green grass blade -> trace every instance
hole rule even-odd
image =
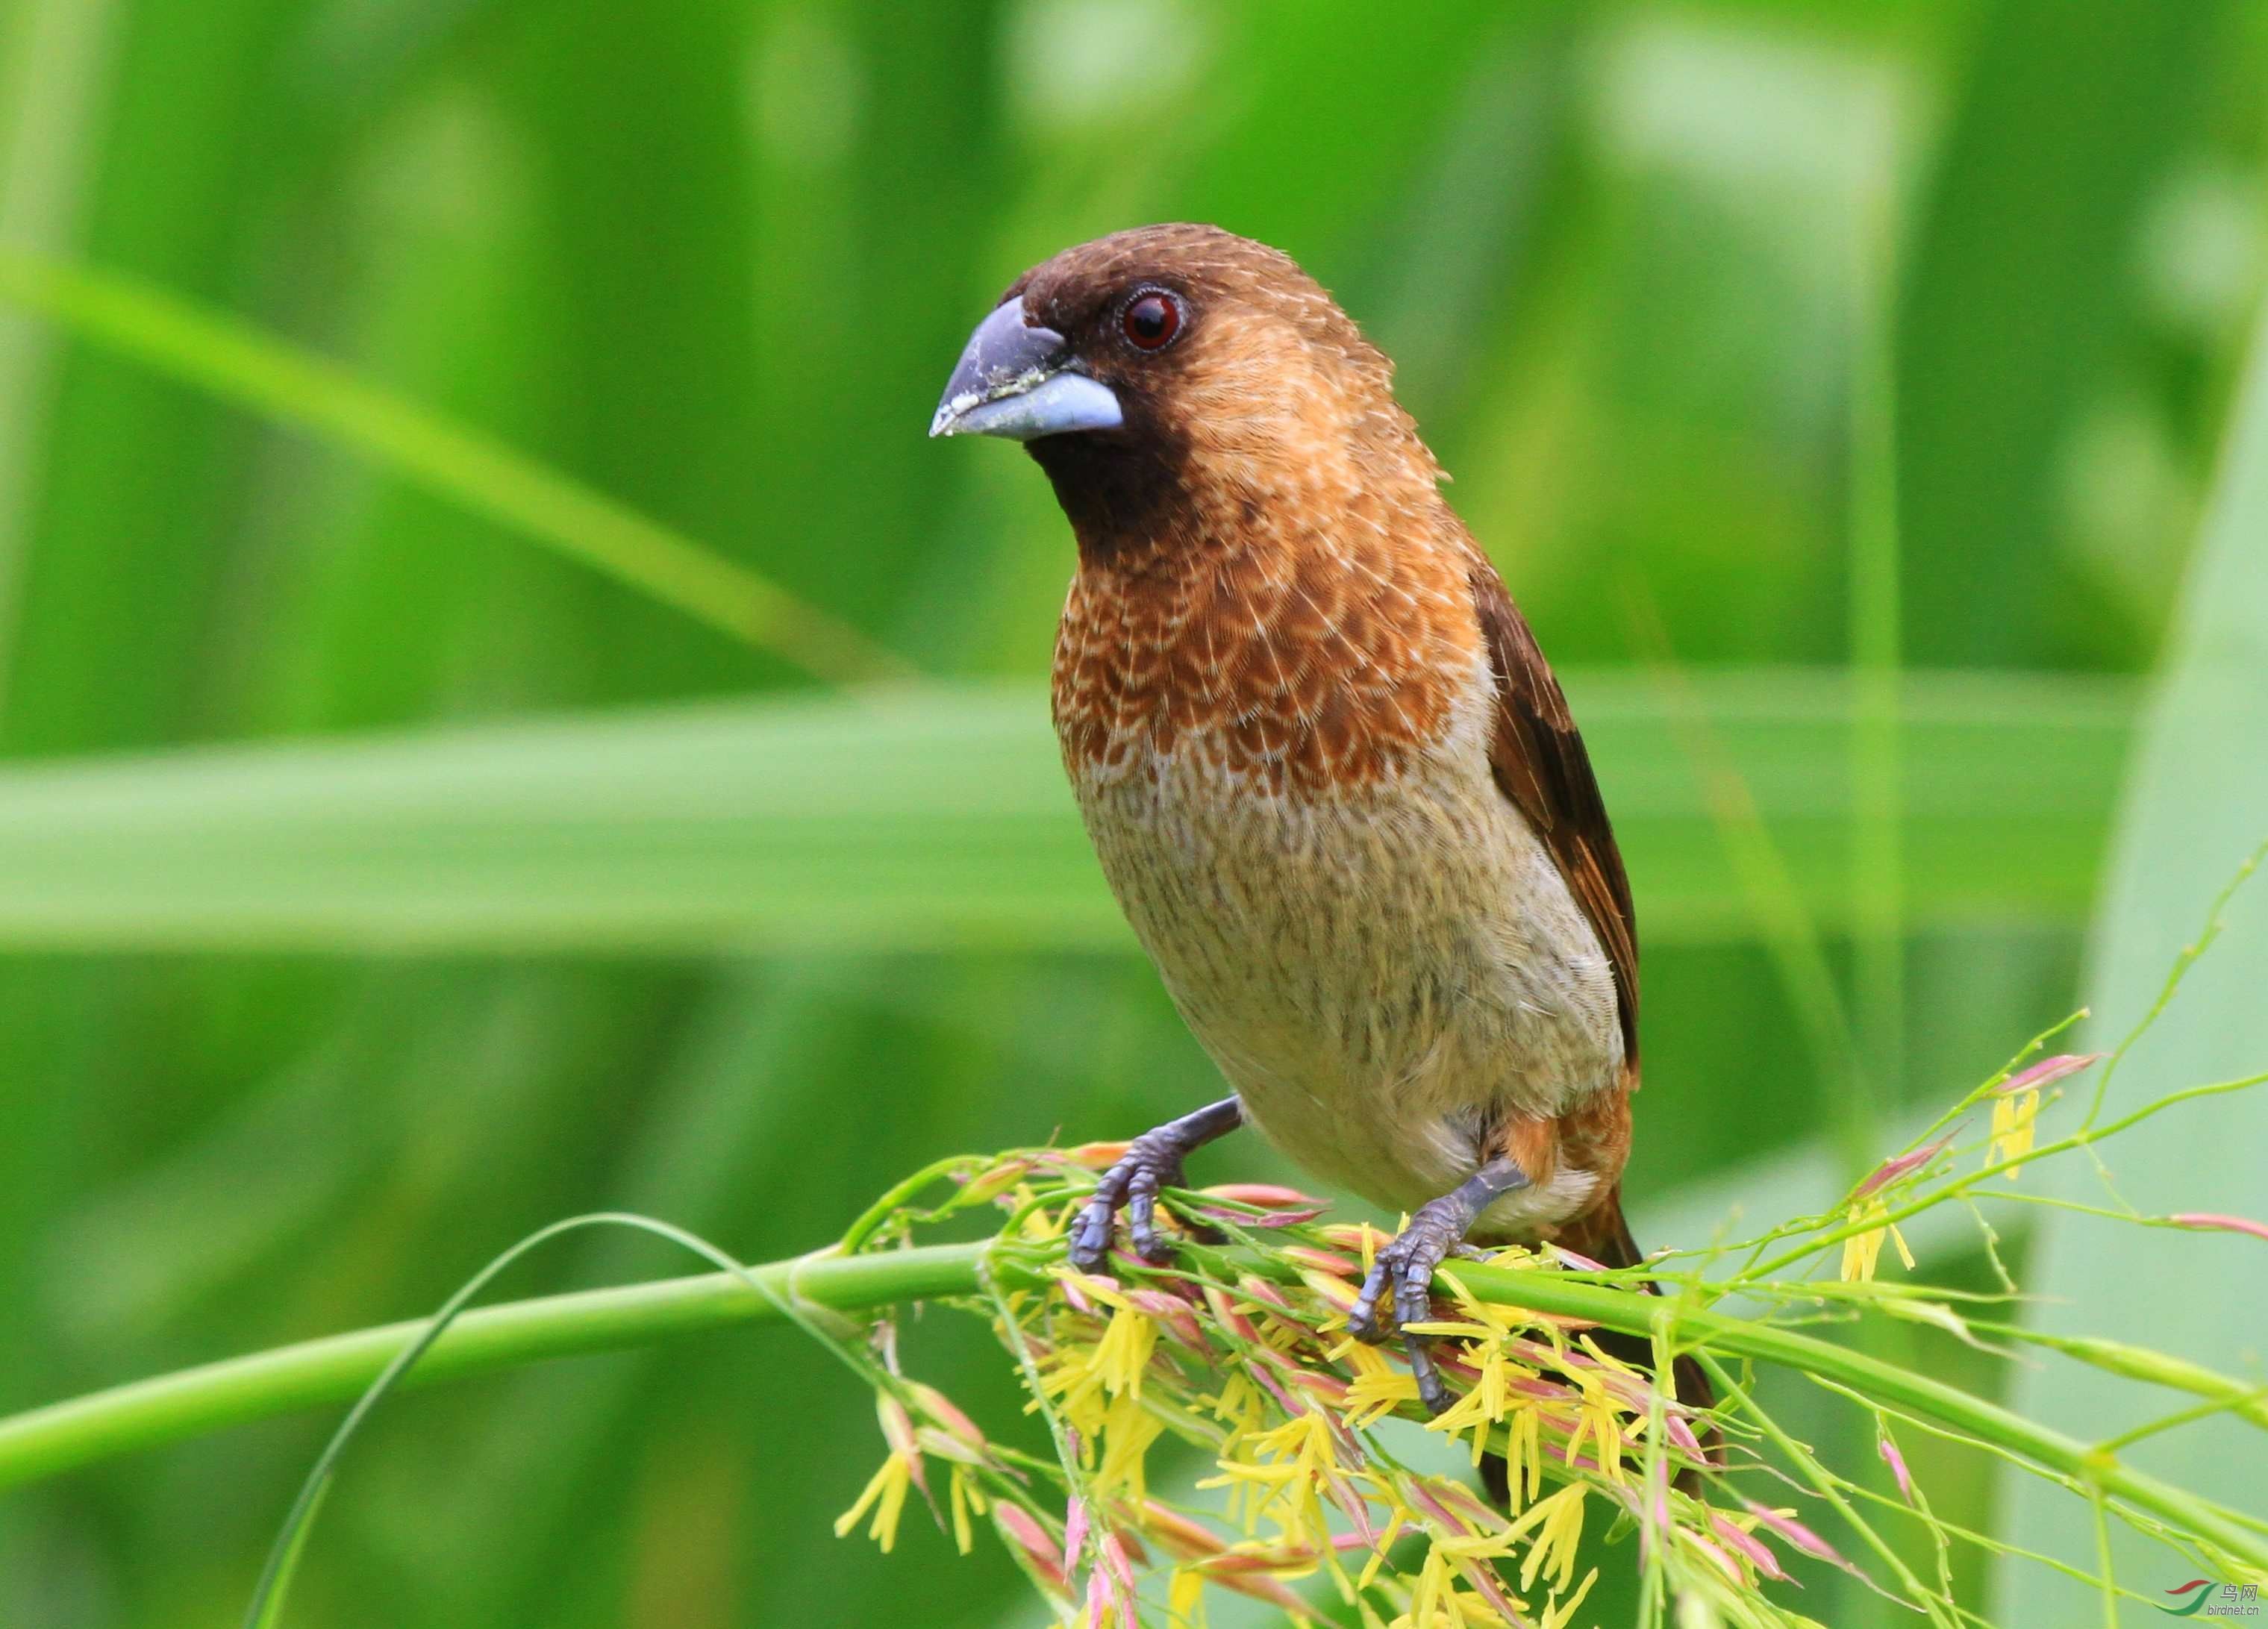
[[[1081,833],[1035,688],[911,689],[860,699],[724,704],[313,743],[210,749],[0,771],[0,947],[71,949],[606,950],[664,953],[757,947],[1120,947],[1130,944]],[[1950,676],[1911,682],[1902,717],[1911,744],[1902,800],[1918,922],[2075,921],[2087,908],[2124,734],[2124,692],[2048,681]],[[1646,909],[1648,943],[1740,941],[1755,932],[1749,904],[1722,866],[1706,792],[1644,676],[1597,674],[1572,685]],[[1692,696],[1746,784],[1808,906],[1830,932],[1849,927],[1851,691],[1837,675],[1790,672],[1709,674]]]
[[[767,579],[541,464],[245,325],[136,281],[16,252],[0,250],[0,297],[73,332],[253,412],[326,439],[504,526],[522,532],[726,633],[774,652],[817,676],[844,682],[904,675],[908,666],[863,634],[791,595]]]
[[[276,1629],[281,1624],[292,1581],[331,1485],[327,1477],[314,1483],[313,1492],[303,1507],[295,1511],[255,1592],[254,1600],[247,1613],[247,1629]]]
[[[2169,680],[2140,726],[2134,770],[2095,932],[2088,990],[2098,1014],[2090,1044],[2113,1047],[2159,1006],[2169,967],[2196,940],[2206,906],[2268,832],[2268,326],[2259,330],[2173,650]],[[2123,1323],[2158,1346],[2232,1372],[2254,1374],[2268,1341],[2268,1301],[2261,1298],[2263,1246],[2253,1238],[2135,1230],[2049,1212],[2028,1284],[2035,1324],[2052,1333],[2083,1333],[2078,1304],[2115,1285]],[[2263,967],[2268,967],[2268,889],[2257,876],[2230,898],[2218,940],[2185,976],[2165,1014],[2120,1063],[2103,1107],[2113,1117],[2160,1095],[2174,1081],[2256,1071],[2268,1062],[2268,1000],[2263,1000]],[[2262,1171],[2268,1168],[2268,1102],[2239,1094],[2213,1104],[2210,1120],[2144,1125],[2121,1144],[2114,1162],[2118,1195],[2141,1209],[2264,1216]],[[2228,1502],[2257,1509],[2264,1477],[2258,1438],[2194,1424],[2132,1448],[2133,1459]],[[2113,1376],[2082,1367],[2056,1367],[2019,1380],[2016,1404],[2029,1416],[2108,1435],[2140,1423]],[[2001,1579],[1999,1621],[2020,1629],[2080,1621],[2090,1605],[2082,1593],[2030,1574]],[[2064,1510],[2017,1486],[2008,1535],[2030,1548],[2080,1555],[2092,1540],[2084,1512]],[[2184,1581],[2123,1538],[2116,1547],[2120,1571],[2147,1590]],[[2074,1168],[2051,1191],[2101,1203],[2101,1185]]]

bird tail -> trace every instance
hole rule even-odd
[[[1645,1259],[1631,1231],[1621,1205],[1619,1183],[1610,1188],[1600,1203],[1561,1229],[1558,1241],[1570,1249],[1594,1260],[1609,1269],[1639,1265]]]

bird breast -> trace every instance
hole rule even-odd
[[[1469,1176],[1513,1119],[1552,1117],[1618,1080],[1622,1052],[1611,969],[1595,935],[1542,843],[1493,781],[1488,757],[1496,685],[1476,632],[1456,625],[1462,574],[1398,571],[1380,561],[1369,579],[1388,587],[1366,599],[1337,590],[1364,576],[1340,569],[1322,606],[1292,630],[1263,615],[1183,605],[1146,625],[1113,585],[1075,584],[1058,650],[1055,709],[1068,770],[1105,874],[1181,1012],[1264,1133],[1309,1171],[1381,1204],[1407,1210]],[[1572,1168],[1490,1213],[1505,1232],[1563,1220],[1594,1197],[1599,1179]],[[1237,637],[1239,614],[1269,650]]]

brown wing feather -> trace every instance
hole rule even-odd
[[[1491,751],[1493,776],[1545,844],[1609,957],[1616,983],[1628,1083],[1634,1088],[1638,1081],[1638,969],[1636,925],[1629,884],[1590,761],[1559,686],[1527,623],[1493,567],[1476,552],[1469,578],[1498,682],[1498,710]]]

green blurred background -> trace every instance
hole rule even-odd
[[[1211,219],[1292,251],[1367,326],[1572,691],[1625,840],[1645,940],[1648,1075],[1631,1185],[1642,1242],[1700,1243],[1730,1214],[1791,1215],[2084,999],[2131,1017],[2267,822],[2268,400],[2238,414],[2263,262],[2268,11],[2232,0],[1710,0],[1665,7],[1061,0],[880,5],[637,0],[0,0],[0,1409],[431,1307],[504,1244],[562,1214],[617,1205],[666,1217],[755,1260],[823,1242],[888,1179],[946,1152],[1125,1134],[1218,1089],[1103,894],[1054,763],[1042,682],[1071,549],[1042,479],[1005,447],[926,443],[924,425],[965,334],[1017,271],[1068,242],[1151,219]],[[404,1400],[357,1443],[300,1574],[296,1624],[1035,1624],[1006,1562],[915,1530],[888,1559],[826,1533],[880,1453],[866,1397],[821,1353],[774,1330],[531,1372]],[[296,1418],[0,1498],[0,1624],[60,1628],[230,1622],[329,1419]],[[570,502],[530,522],[491,441],[755,571],[925,675],[860,700],[563,555],[621,517]],[[271,356],[183,371],[159,307],[33,318],[15,303],[56,286],[23,252],[114,273],[335,363],[377,394],[313,432],[223,397],[312,391]],[[2163,1288],[2155,1344],[2257,1367],[2259,1257],[2235,1240],[2119,1265]],[[2268,1122],[2215,1108],[2120,1173],[2184,1208],[2257,1209]],[[2183,1025],[2261,1065],[2264,917],[2242,901]],[[1941,1514],[2086,1558],[2086,1531],[2011,1504],[1977,1465],[1908,1443]],[[934,1314],[909,1335],[923,1372],[998,1424],[1016,1401],[979,1330]],[[517,1274],[525,1293],[682,1269],[659,1244],[578,1236]],[[2130,1332],[2088,1241],[2047,1249],[2009,1216],[2012,1256],[2069,1279],[2076,1325]],[[2177,1438],[2153,1463],[2257,1507],[2268,1462],[2188,1460]],[[2001,1394],[1998,1367],[1948,1342],[1903,1355]],[[423,411],[470,432],[423,461],[386,436]],[[2132,1072],[2135,1094],[2207,1078],[2179,1047]],[[2000,1590],[2009,1622],[2072,1622],[2027,1583]],[[1931,1237],[1926,1268],[1984,1284],[1973,1249]],[[1870,1609],[1822,1583],[1806,1610],[1849,1625]],[[1198,1174],[1278,1170],[1249,1144]],[[2115,1407],[2036,1382],[2042,1412]]]

